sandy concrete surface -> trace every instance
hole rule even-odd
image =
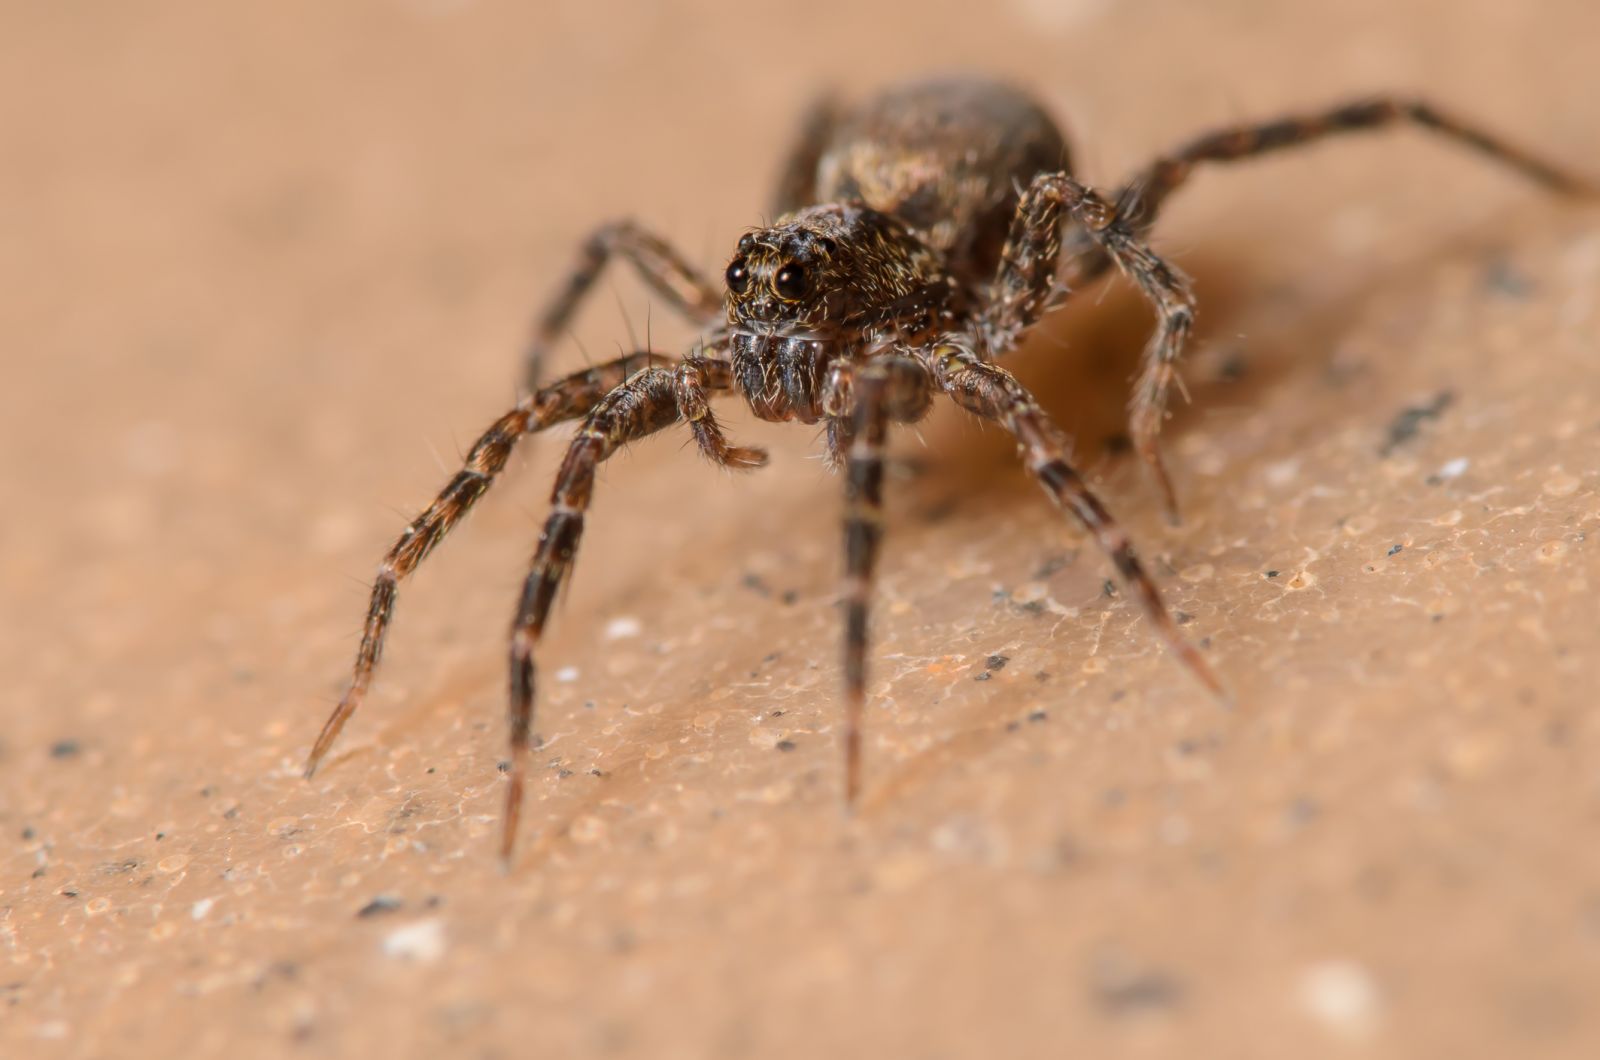
[[[900,442],[876,626],[863,812],[840,814],[837,679],[838,485],[815,459],[813,432],[728,418],[735,435],[774,447],[773,467],[737,480],[707,468],[673,436],[607,467],[574,584],[545,647],[539,750],[516,871],[499,872],[504,632],[564,435],[527,447],[490,498],[401,593],[396,631],[374,695],[313,784],[297,768],[347,674],[375,561],[481,428],[508,406],[530,313],[593,222],[632,213],[714,269],[762,211],[783,144],[810,93],[829,83],[849,93],[928,70],[984,69],[1032,86],[1071,129],[1085,175],[1108,184],[1162,148],[1211,126],[1387,88],[1424,92],[1586,173],[1600,173],[1600,8],[1591,1],[1294,4],[1173,0],[736,6],[408,0],[234,4],[8,4],[0,18],[0,343],[0,484],[0,1056],[1496,1057],[1600,1055],[1600,550],[1600,208],[1562,203],[1420,132],[1395,132],[1202,176],[1173,203],[1157,244],[1195,277],[1203,301],[1189,387],[1168,434],[1189,521],[1168,529],[1148,481],[1111,445],[1148,314],[1120,280],[1083,295],[1018,356],[1240,704],[1223,710],[1156,647],[1093,548],[1038,497],[1003,439],[946,411]],[[620,271],[560,352],[571,368],[645,334],[669,350],[685,333]]]

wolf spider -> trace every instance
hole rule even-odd
[[[501,843],[502,858],[510,862],[522,800],[536,686],[534,655],[559,588],[574,560],[599,465],[626,444],[682,422],[712,463],[737,470],[762,466],[766,452],[729,443],[710,407],[712,395],[741,394],[758,418],[823,425],[829,464],[844,467],[844,788],[850,804],[859,794],[869,592],[879,548],[885,435],[890,423],[916,423],[938,393],[1008,431],[1045,493],[1093,535],[1166,647],[1213,695],[1225,695],[1209,664],[1180,633],[1126,534],[1069,460],[1067,440],[1022,384],[996,362],[1068,294],[1116,267],[1135,281],[1159,319],[1142,358],[1130,405],[1130,436],[1175,520],[1177,499],[1157,441],[1168,392],[1194,313],[1194,298],[1186,278],[1151,250],[1144,237],[1163,203],[1202,163],[1238,160],[1347,132],[1403,122],[1424,126],[1509,165],[1558,192],[1593,195],[1594,188],[1422,102],[1383,97],[1205,135],[1152,162],[1107,196],[1071,176],[1065,139],[1043,109],[1016,89],[977,80],[943,80],[900,86],[851,109],[816,105],[782,173],[775,223],[742,235],[718,289],[663,240],[627,221],[602,226],[583,244],[574,270],[539,321],[527,358],[526,395],[483,434],[435,501],[407,527],[379,566],[350,687],[327,720],[304,767],[309,779],[367,692],[388,631],[398,586],[488,489],[520,437],[568,420],[582,420],[559,468],[549,513],[510,627],[509,782]],[[692,353],[677,359],[641,350],[540,386],[543,360],[610,258],[628,260],[654,292],[703,331]]]

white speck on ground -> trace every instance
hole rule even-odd
[[[1300,470],[1300,460],[1296,457],[1271,464],[1265,469],[1264,476],[1266,480],[1270,485],[1279,487],[1288,485],[1296,479]]]
[[[1304,969],[1298,979],[1298,1002],[1303,1011],[1325,1029],[1346,1038],[1359,1039],[1370,1037],[1378,1027],[1381,1001],[1378,988],[1368,970],[1359,963],[1345,960],[1330,960],[1311,965]]]
[[[201,920],[209,914],[215,903],[215,899],[211,898],[206,898],[195,902],[190,911],[192,919],[197,921]]]
[[[397,928],[385,937],[382,944],[383,953],[390,958],[430,963],[437,960],[444,953],[445,941],[442,921],[437,918],[428,918]]]
[[[631,616],[623,616],[614,619],[607,624],[604,635],[606,640],[617,640],[636,636],[641,632],[642,626],[638,618]]]

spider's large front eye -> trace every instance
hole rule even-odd
[[[779,269],[773,279],[773,286],[779,296],[791,301],[803,298],[811,290],[810,278],[804,267],[795,262],[790,262]]]
[[[742,294],[747,288],[749,281],[749,273],[744,260],[741,256],[735,259],[728,267],[725,274],[725,281],[728,288],[735,294]]]

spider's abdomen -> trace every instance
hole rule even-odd
[[[1026,95],[1006,85],[977,79],[947,79],[918,82],[892,89],[841,115],[821,146],[814,191],[818,202],[860,201],[905,223],[925,244],[944,256],[947,270],[960,283],[973,288],[991,278],[1022,188],[1038,173],[1069,169],[1067,144],[1049,115]]]

